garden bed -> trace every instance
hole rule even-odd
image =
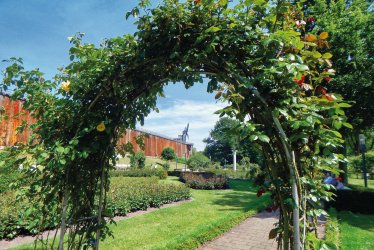
[[[158,177],[146,178],[118,177],[111,178],[111,187],[108,193],[108,208],[112,215],[118,215],[122,216],[134,211],[147,209],[149,207],[159,207],[164,204],[191,198],[190,190],[185,185],[181,185],[168,183],[160,183]],[[27,210],[23,210],[22,207],[27,205],[24,201],[19,203],[15,203],[15,194],[11,192],[0,194],[0,205],[2,209],[0,216],[0,239],[7,238],[12,238],[20,234],[33,234],[37,233],[33,220],[34,216],[43,216],[43,213],[35,211],[32,213],[28,214]],[[50,218],[48,224],[43,225],[42,229],[50,229],[54,227],[58,224],[58,217]]]
[[[220,175],[216,175],[212,173],[204,172],[183,172],[180,176],[180,180],[185,183],[188,187],[190,187],[194,189],[204,189],[208,190],[213,189],[225,189],[229,188],[229,184],[228,179],[226,176]]]

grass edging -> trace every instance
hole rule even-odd
[[[210,226],[206,232],[190,237],[176,246],[174,245],[172,249],[189,250],[195,250],[200,246],[227,232],[235,226],[239,224],[245,220],[253,216],[259,212],[266,207],[264,204],[263,206],[256,208],[245,213],[241,215],[237,216],[228,217]]]
[[[339,221],[338,223],[337,213],[336,209],[332,208],[330,209],[329,210],[329,217],[326,223],[325,228],[326,226],[325,238],[324,242],[329,248],[330,249],[336,250],[340,249],[341,245],[340,232]]]

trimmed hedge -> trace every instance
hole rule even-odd
[[[347,210],[355,213],[370,214],[374,214],[374,208],[373,204],[374,198],[374,190],[366,189],[361,189],[357,190],[353,189],[351,190],[336,190],[335,193],[336,195],[335,200],[328,203],[328,207],[334,207],[339,211],[343,210]]]
[[[108,206],[114,215],[125,215],[132,211],[145,210],[150,207],[160,207],[161,205],[182,200],[189,199],[191,196],[190,190],[185,185],[175,184],[166,184],[158,182],[157,178],[136,178],[125,177],[121,178],[112,178],[111,190],[108,194]]]
[[[110,176],[113,177],[149,177],[156,176],[160,178],[158,179],[166,179],[168,175],[168,172],[164,169],[160,168],[156,169],[145,168],[141,169],[137,168],[131,168],[128,170],[115,170],[110,172]]]
[[[180,180],[186,184],[188,186],[195,189],[204,189],[208,190],[215,189],[224,189],[229,188],[229,185],[228,178],[225,176],[220,175],[216,175],[212,173],[202,172],[183,172],[180,176]]]

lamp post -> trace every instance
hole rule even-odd
[[[365,142],[365,138],[364,134],[359,134],[359,149],[362,154],[362,168],[364,176],[364,183],[365,187],[368,187],[366,163],[365,155],[366,147]]]

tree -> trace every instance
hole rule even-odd
[[[161,155],[162,159],[169,161],[175,159],[176,156],[175,153],[174,149],[170,147],[167,147],[162,150]]]
[[[43,205],[42,215],[59,214],[55,221],[59,221],[60,231],[59,249],[62,249],[67,225],[69,221],[68,243],[70,248],[79,248],[90,245],[98,249],[100,240],[110,232],[105,220],[106,196],[109,183],[109,172],[115,161],[115,146],[119,136],[125,128],[132,128],[156,107],[157,96],[162,94],[163,87],[169,82],[183,82],[187,88],[205,77],[209,79],[208,90],[216,92],[216,97],[229,104],[218,112],[243,122],[246,139],[258,144],[264,153],[265,165],[268,170],[270,182],[260,190],[272,192],[272,208],[280,208],[280,219],[275,228],[270,231],[271,238],[278,236],[279,247],[285,249],[300,249],[310,243],[307,236],[314,233],[308,230],[315,226],[316,217],[324,213],[320,208],[320,201],[331,199],[330,187],[320,182],[323,171],[339,171],[335,166],[344,157],[336,152],[343,142],[337,123],[350,128],[343,110],[349,106],[339,96],[327,91],[326,86],[333,73],[329,50],[327,32],[315,32],[310,27],[311,22],[302,10],[301,3],[292,1],[240,1],[232,5],[225,1],[190,1],[166,0],[157,7],[150,9],[148,0],[143,0],[128,14],[138,17],[136,34],[108,39],[98,47],[82,42],[82,33],[70,38],[72,45],[70,52],[71,63],[51,80],[45,80],[42,73],[37,70],[25,71],[21,59],[11,59],[10,64],[5,70],[0,90],[15,89],[12,98],[26,98],[25,109],[31,112],[38,122],[31,127],[35,133],[28,144],[12,150],[0,164],[8,164],[13,159],[23,166],[28,178],[20,180],[31,187],[18,192]],[[35,221],[36,228],[44,221]]]
[[[144,153],[145,152],[139,151],[130,156],[130,163],[131,167],[138,168],[144,168],[145,166],[146,157]]]
[[[330,36],[329,43],[332,46],[330,50],[333,55],[334,67],[336,71],[336,75],[329,84],[328,88],[332,91],[337,91],[353,106],[345,112],[348,119],[353,126],[353,130],[347,129],[344,132],[346,138],[350,149],[357,153],[358,147],[358,134],[362,133],[373,127],[374,123],[374,116],[369,114],[374,114],[374,103],[372,99],[372,93],[374,93],[374,30],[374,14],[369,2],[365,0],[355,0],[351,1],[337,0],[332,1],[318,0],[309,6],[310,10],[311,16],[317,20],[317,29],[329,32]],[[340,127],[341,123],[336,123],[335,126]],[[370,137],[370,132],[366,134]]]
[[[241,125],[239,121],[232,119],[228,117],[222,117],[217,122],[214,127],[211,131],[209,137],[204,139],[206,146],[204,150],[204,154],[209,157],[211,157],[211,161],[221,162],[222,165],[226,163],[233,164],[232,150],[235,149],[238,151],[238,161],[244,157],[249,157],[253,163],[256,163],[262,165],[262,155],[261,153],[254,143],[244,139],[245,137],[241,139],[239,135],[244,131],[241,131]]]

